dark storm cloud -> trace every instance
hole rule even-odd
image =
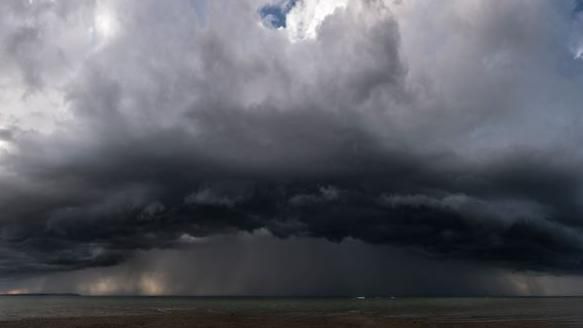
[[[351,238],[375,244],[385,244],[421,248],[431,256],[484,260],[515,268],[572,272],[581,270],[580,252],[583,247],[577,221],[560,211],[567,201],[556,202],[555,195],[533,193],[531,197],[521,189],[545,178],[565,174],[550,170],[529,180],[491,184],[512,173],[505,171],[493,177],[481,172],[458,172],[436,171],[423,167],[426,160],[406,161],[399,165],[389,158],[371,154],[361,157],[353,153],[344,154],[334,161],[355,161],[351,165],[324,173],[315,167],[313,172],[270,172],[225,168],[202,168],[207,176],[199,176],[200,164],[181,161],[174,164],[158,158],[125,159],[118,152],[116,168],[128,167],[132,171],[106,174],[112,180],[99,186],[102,170],[95,176],[89,171],[78,172],[69,179],[87,179],[69,191],[59,190],[65,195],[50,206],[33,207],[36,195],[30,195],[30,223],[25,223],[20,208],[16,220],[5,219],[13,225],[4,227],[4,245],[22,250],[36,262],[39,270],[80,268],[86,266],[114,264],[128,256],[130,250],[182,246],[185,236],[201,237],[238,231],[252,231],[263,228],[280,237],[297,236],[323,238],[336,242]],[[447,178],[466,175],[479,181],[451,181]],[[80,191],[90,186],[97,195],[88,198]],[[519,162],[520,167],[527,168],[528,162]],[[476,192],[485,184],[491,186]],[[74,172],[72,167],[63,172]]]
[[[0,135],[11,143],[0,159],[0,273],[6,275],[78,269],[122,263],[137,250],[185,247],[195,238],[263,229],[280,238],[303,237],[339,241],[353,239],[376,245],[408,247],[434,258],[480,261],[514,269],[580,273],[583,269],[581,224],[579,132],[580,77],[565,78],[557,69],[557,58],[572,60],[567,65],[578,66],[568,45],[572,6],[541,1],[501,2],[484,12],[456,0],[440,9],[442,15],[429,21],[422,15],[434,5],[395,4],[391,1],[349,2],[321,17],[332,2],[308,1],[289,10],[287,28],[307,28],[296,33],[262,27],[257,9],[266,4],[259,1],[230,1],[228,6],[178,1],[98,2],[77,7],[70,2],[64,15],[49,15],[62,7],[45,1],[8,9],[1,14],[23,19],[40,10],[30,30],[3,33],[1,40],[12,45],[2,54],[3,64],[25,59],[31,63],[9,63],[23,74],[12,82],[24,88],[41,88],[53,79],[61,84],[68,115],[47,132],[42,125]],[[445,33],[467,23],[468,34],[446,36],[444,50],[434,41],[426,45],[417,24],[435,24],[427,33]],[[50,32],[69,26],[78,27],[80,35],[66,39]],[[91,29],[72,18],[96,11]],[[32,42],[39,53],[66,53],[68,61],[59,56],[42,57],[28,48]],[[314,39],[308,27],[321,18]],[[461,24],[457,15],[476,19]]]

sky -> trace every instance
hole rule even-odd
[[[583,111],[583,2],[572,0],[102,0],[0,0],[0,293],[68,292],[101,295],[583,295]]]

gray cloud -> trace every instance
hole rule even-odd
[[[280,238],[321,238],[336,242],[347,239],[417,250],[429,257],[487,263],[513,269],[579,274],[583,268],[581,224],[580,113],[581,64],[572,51],[579,21],[570,2],[522,1],[487,3],[478,0],[431,4],[420,1],[349,1],[346,8],[326,9],[332,2],[304,0],[329,16],[321,17],[315,38],[289,39],[307,33],[264,27],[258,9],[266,3],[254,0],[223,3],[178,0],[162,3],[157,1],[47,2],[7,2],[3,4],[1,70],[6,72],[7,93],[23,92],[48,101],[34,111],[49,115],[35,126],[30,116],[9,112],[10,124],[0,123],[0,147],[10,143],[0,155],[0,253],[0,273],[7,276],[113,265],[129,260],[137,250],[183,247],[186,239],[264,230]],[[53,92],[62,98],[62,115],[51,117]],[[306,19],[297,8],[289,12],[296,21]],[[33,112],[31,101],[25,97],[18,103]]]

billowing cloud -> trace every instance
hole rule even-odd
[[[280,238],[312,238],[332,241],[357,240],[373,245],[390,245],[415,250],[434,258],[478,262],[514,269],[579,274],[583,269],[581,174],[581,65],[575,46],[580,38],[580,18],[572,1],[513,1],[457,0],[440,3],[421,1],[324,1],[269,2],[256,0],[218,2],[204,1],[3,1],[1,4],[0,97],[6,105],[0,117],[0,273],[6,276],[114,265],[125,262],[138,250],[179,247],[204,237],[262,230]],[[279,8],[287,23],[276,23],[265,8]]]

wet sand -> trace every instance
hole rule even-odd
[[[553,327],[576,327],[564,322],[536,321],[531,320],[476,322],[458,322],[421,319],[399,319],[367,316],[358,314],[342,315],[303,316],[282,314],[254,315],[242,314],[208,313],[173,313],[154,315],[132,316],[93,317],[71,318],[33,319],[0,322],[0,327],[5,328],[99,328],[188,328],[194,327],[199,328],[289,328],[303,327],[324,328],[330,327],[339,328],[367,327],[426,328],[464,327],[485,328],[517,328],[528,327],[532,328]]]

